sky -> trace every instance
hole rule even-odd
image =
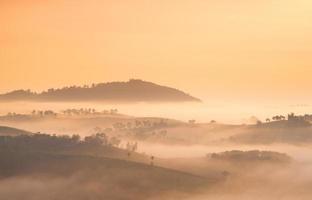
[[[0,93],[21,88],[39,91],[52,87],[60,87],[68,85],[79,85],[111,81],[125,81],[131,78],[137,78],[181,89],[198,97],[233,100],[247,99],[251,100],[290,101],[301,103],[312,100],[311,86],[312,62],[312,1],[307,0],[178,0],[63,0],[0,0]]]

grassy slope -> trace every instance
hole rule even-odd
[[[0,126],[0,135],[4,136],[5,135],[13,136],[25,134],[31,134],[33,133],[23,130],[19,129],[6,126]]]

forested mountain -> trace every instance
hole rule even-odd
[[[79,86],[64,87],[59,89],[52,88],[47,90],[40,93],[36,93],[29,90],[17,90],[4,94],[0,95],[0,100],[3,101],[96,101],[119,102],[178,102],[195,101],[199,102],[200,100],[180,90],[164,86],[161,86],[153,83],[135,79],[132,79],[127,82],[116,82],[93,84],[90,86],[85,85],[81,87]]]

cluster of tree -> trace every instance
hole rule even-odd
[[[195,125],[196,121],[197,120],[191,119],[193,120],[189,120],[188,123],[192,125]]]
[[[10,136],[0,136],[0,150],[9,150],[16,151],[14,150],[33,151],[58,151],[67,150],[75,147],[90,146],[94,147],[95,146],[113,146],[117,147],[121,144],[121,140],[115,137],[108,138],[105,133],[98,133],[94,135],[87,136],[82,140],[79,135],[74,135],[70,136],[66,135],[59,136],[46,134],[37,133],[37,134],[28,135]]]
[[[312,121],[312,115],[306,114],[303,116],[306,121]]]
[[[187,121],[189,122],[188,123],[193,126],[196,124],[196,120],[192,119]],[[210,122],[211,124],[215,124],[217,122],[215,120],[211,120]]]
[[[141,120],[136,120],[133,122],[130,121],[126,123],[120,122],[114,123],[113,126],[114,129],[119,131],[130,130],[139,130],[137,129],[144,130],[148,130],[160,128],[167,127],[168,125],[168,123],[163,119],[158,120],[160,121]]]
[[[89,136],[86,136],[83,141],[80,142],[84,143],[83,142],[87,144],[94,145],[114,146],[118,147],[120,145],[121,141],[121,140],[116,137],[112,137],[110,138],[104,133],[97,133],[97,134]]]
[[[307,114],[303,115],[296,115],[293,113],[289,114],[288,115],[288,120],[291,121],[311,121],[312,119],[312,115]]]
[[[0,120],[17,120],[30,119],[32,116],[31,115],[21,114],[13,112],[10,112],[5,115],[1,116],[0,115]]]
[[[163,129],[161,130],[157,131],[159,132],[154,131],[153,130],[152,135],[157,135],[163,137],[167,136],[167,130]]]
[[[55,111],[49,110],[33,110],[31,114],[33,116],[38,116],[42,117],[47,116],[57,116],[57,113],[53,112]]]
[[[26,119],[34,117],[56,117],[57,115],[58,114],[51,110],[34,110],[29,114],[23,114],[12,112],[10,112],[5,115],[0,117],[0,119]]]
[[[126,149],[130,152],[135,152],[138,148],[138,143],[136,142],[127,142],[126,147]]]
[[[276,115],[272,117],[272,122],[273,121],[279,121],[284,120],[287,118],[285,116],[281,115]],[[268,119],[267,117],[266,122],[271,122],[271,120],[269,117]]]
[[[64,90],[77,89],[86,89],[93,88],[97,87],[98,84],[92,83],[94,84],[88,85],[86,84],[82,86],[73,85],[69,86],[61,87],[63,88],[50,88],[46,91],[42,92],[45,93],[51,93],[60,91]]]
[[[5,115],[1,116],[0,115],[0,119],[5,120],[31,119],[34,118],[53,117],[56,117],[60,115],[73,116],[79,116],[98,115],[114,115],[118,114],[118,110],[117,109],[113,109],[100,111],[96,111],[95,109],[87,108],[83,108],[79,109],[67,109],[63,111],[60,113],[55,112],[51,110],[33,110],[31,113],[27,114],[22,114],[14,112],[10,112]]]
[[[121,133],[125,133],[128,136],[142,139],[147,138],[151,136],[156,136],[165,137],[167,134],[167,130],[163,129],[167,127],[168,127],[168,123],[163,119],[158,120],[154,121],[150,120],[140,120],[136,119],[138,120],[125,122],[126,123],[120,122],[114,123],[112,129],[110,130],[114,130]]]
[[[65,115],[69,116],[84,115],[103,115],[101,114],[108,115],[106,114],[114,115],[118,113],[118,110],[116,109],[112,109],[108,110],[98,111],[94,109],[88,108],[82,108],[78,109],[67,109],[61,112]]]
[[[230,151],[227,151],[219,153],[213,153],[208,156],[213,159],[223,160],[234,161],[268,161],[287,162],[291,159],[288,155],[281,153],[270,151],[261,151],[257,150],[247,151],[234,150]]]
[[[277,121],[283,121],[288,120],[286,121],[293,124],[295,123],[308,124],[309,121],[312,121],[312,115],[307,114],[303,115],[296,115],[293,113],[291,113],[287,115],[287,119],[285,116],[281,115],[276,115],[271,118],[272,119],[268,118],[267,117],[266,122]],[[261,122],[260,120],[258,124],[261,124]]]

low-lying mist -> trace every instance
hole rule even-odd
[[[270,104],[262,105],[246,103],[242,104],[241,102],[233,103],[214,101],[210,99],[206,99],[201,103],[128,103],[115,103],[117,104],[98,102],[66,102],[62,103],[44,102],[10,102],[8,103],[0,102],[0,114],[5,114],[9,112],[28,113],[35,109],[40,110],[51,110],[60,111],[69,108],[80,108],[91,107],[100,110],[113,108],[117,108],[121,113],[134,116],[157,117],[171,118],[186,121],[191,119],[195,119],[200,122],[208,122],[211,120],[215,120],[219,122],[235,124],[248,123],[248,121],[251,116],[255,116],[264,121],[267,116],[272,116],[276,114],[286,114],[290,112],[294,112],[298,114],[312,113],[312,106],[293,106],[297,104],[290,103],[278,104]]]
[[[285,167],[281,167],[273,170],[264,167],[260,167],[256,170],[251,169],[247,169],[246,174],[248,175],[240,175],[239,177],[229,178],[223,185],[217,185],[214,187],[201,194],[193,194],[184,200],[204,200],[208,199],[221,200],[247,200],[251,199],[260,200],[277,200],[275,199],[291,200],[298,199],[303,200],[307,200],[311,199],[312,193],[310,189],[312,182],[312,177],[311,173],[312,167],[312,163],[298,163]]]
[[[312,161],[312,145],[305,145],[297,146],[284,144],[262,145],[237,145],[239,144],[234,145],[229,143],[228,144],[208,145],[182,145],[158,144],[139,142],[139,151],[152,155],[163,158],[184,158],[201,157],[205,156],[209,153],[214,152],[220,152],[234,150],[232,149],[245,151],[252,150],[256,149],[266,151],[273,151],[285,153],[291,156],[295,159],[299,161]]]
[[[110,105],[92,104],[94,109],[79,109],[79,107],[90,107],[90,103],[38,104],[20,103],[9,105],[0,108],[0,112],[24,112],[29,114],[13,114],[1,116],[1,132],[0,150],[2,162],[0,164],[0,199],[50,200],[115,199],[163,199],[202,200],[206,199],[227,200],[240,200],[257,199],[273,200],[277,199],[290,200],[299,199],[306,200],[311,199],[312,169],[311,120],[293,114],[289,119],[270,120],[250,125],[242,124],[242,119],[255,114],[242,111],[237,114],[238,108],[213,110],[207,111],[210,107],[205,104],[158,105],[139,104],[133,105]],[[234,117],[241,120],[237,125],[222,123]],[[107,112],[102,110],[118,107],[118,111]],[[45,114],[39,109],[56,111]],[[69,108],[75,108],[69,113],[63,111]],[[208,123],[198,123],[198,119]]]

